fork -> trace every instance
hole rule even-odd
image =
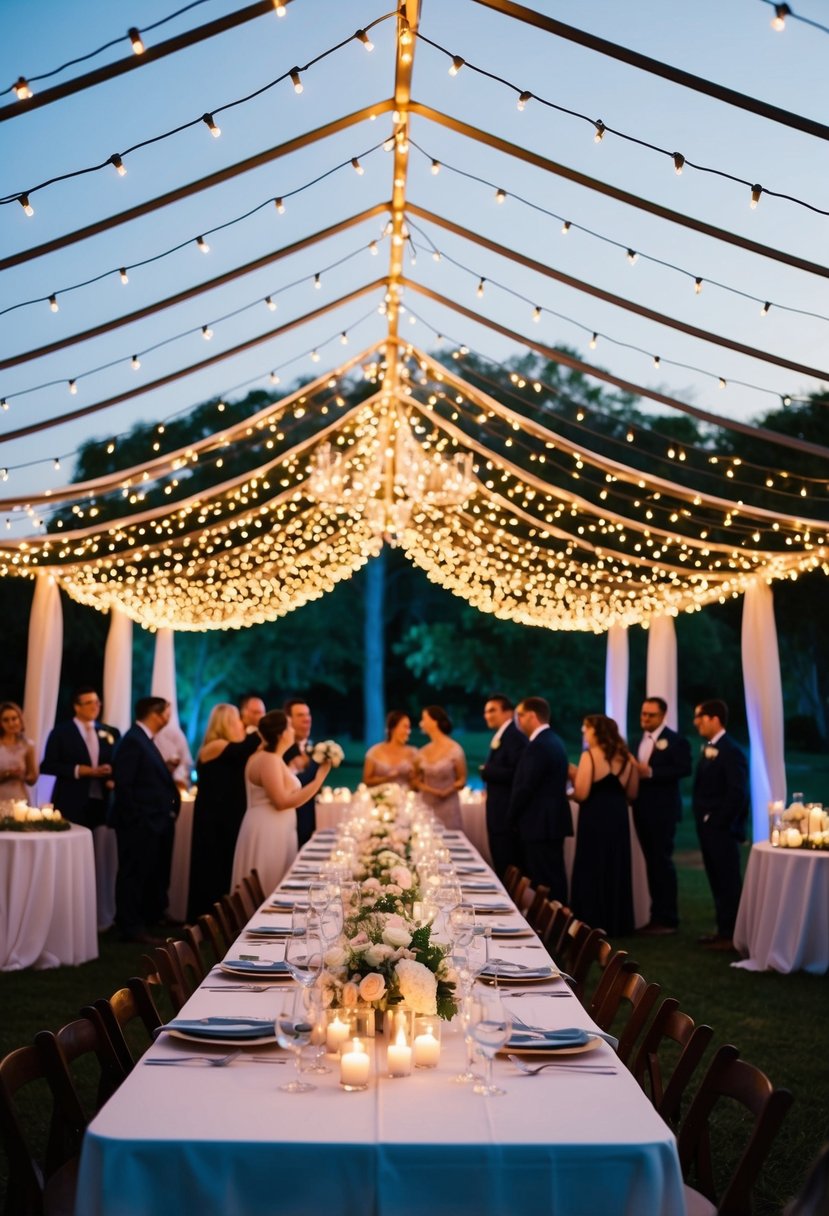
[[[144,1062],[151,1065],[177,1065],[195,1062],[205,1063],[214,1067],[223,1067],[230,1064],[242,1054],[241,1049],[235,1049],[223,1056],[201,1056],[197,1055],[169,1057],[149,1057]]]
[[[246,992],[259,993],[271,991],[270,986],[244,985],[233,985],[223,984],[221,985],[202,985],[202,990],[210,991],[229,992],[238,992],[242,991]]]
[[[575,1072],[587,1072],[597,1075],[614,1075],[618,1072],[615,1067],[599,1065],[568,1063],[563,1060],[546,1062],[533,1066],[528,1065],[519,1057],[513,1054],[508,1054],[508,1059],[519,1071],[528,1076],[534,1076],[547,1069],[554,1069],[567,1070]]]

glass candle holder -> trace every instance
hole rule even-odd
[[[401,1004],[386,1011],[385,1022],[387,1075],[393,1078],[411,1075],[414,1059],[414,1028],[415,1020],[413,1012]]]
[[[414,1020],[413,1061],[416,1068],[436,1068],[440,1060],[441,1042],[441,1026],[440,1019],[436,1016],[417,1016]]]
[[[348,1050],[343,1050],[340,1059],[340,1086],[348,1092],[356,1092],[364,1090],[368,1087],[371,1065],[371,1060],[366,1041],[357,1037],[347,1043]]]

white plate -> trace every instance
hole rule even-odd
[[[479,978],[484,982],[493,983],[497,980],[501,984],[527,984],[546,983],[559,978],[561,973],[555,968],[551,968],[550,973],[540,974],[531,974],[511,969],[489,973],[481,973]],[[534,968],[529,970],[535,972]]]
[[[192,1034],[174,1029],[171,1029],[165,1032],[172,1037],[194,1044],[217,1045],[226,1049],[241,1048],[264,1045],[276,1042],[275,1033],[267,1036],[247,1039],[231,1038],[207,1037]]]
[[[533,930],[527,926],[491,925],[492,938],[522,938],[534,936]]]
[[[472,903],[476,914],[485,915],[493,914],[494,915],[501,915],[514,911],[510,905],[502,903],[489,905],[483,904]]]
[[[273,971],[267,969],[268,964],[263,963],[260,967],[255,964],[248,967],[235,967],[231,964],[224,962],[220,962],[219,967],[225,973],[250,979],[255,977],[257,981],[266,980],[273,982],[291,981],[293,977],[288,970]]]
[[[557,1048],[545,1047],[534,1047],[524,1044],[517,1046],[506,1045],[496,1053],[502,1055],[512,1054],[517,1055],[543,1056],[553,1058],[564,1055],[575,1054],[581,1054],[595,1049],[603,1040],[596,1036],[592,1036],[585,1044],[574,1046]]]

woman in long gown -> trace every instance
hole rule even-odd
[[[0,802],[7,801],[27,800],[28,794],[26,787],[34,785],[38,778],[38,770],[32,742],[26,738],[22,711],[16,703],[6,700],[0,704]]]
[[[194,807],[188,909],[188,919],[193,922],[200,914],[212,911],[214,903],[231,890],[231,873],[237,837],[246,807],[244,772],[247,761],[261,744],[261,736],[255,731],[247,735],[236,705],[220,702],[211,711],[203,741],[197,756],[197,793]]]
[[[317,794],[331,767],[329,762],[321,762],[313,779],[304,787],[282,759],[284,753],[294,742],[294,732],[285,713],[280,709],[264,714],[258,725],[258,730],[264,741],[261,748],[248,761],[245,771],[247,807],[239,833],[233,862],[232,883],[234,887],[255,867],[266,892],[272,891],[280,882],[296,856],[298,848],[297,837],[296,809]]]
[[[637,765],[620,734],[615,721],[604,714],[586,715],[582,728],[586,745],[577,767],[570,765],[575,797],[580,804],[570,901],[574,914],[592,927],[600,927],[611,936],[632,934],[634,923],[628,802],[637,796],[639,776]]]
[[[428,706],[422,712],[420,727],[430,740],[417,754],[417,764],[413,786],[448,829],[457,830],[462,829],[459,792],[466,785],[467,775],[466,759],[462,748],[449,737],[452,727],[451,721],[443,708],[439,706]]]
[[[411,731],[411,722],[409,716],[402,710],[391,710],[386,719],[386,740],[371,747],[366,754],[364,763],[363,782],[370,787],[392,782],[407,788],[411,788],[417,754],[417,749],[407,744]]]

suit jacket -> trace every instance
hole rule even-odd
[[[749,809],[749,776],[747,759],[736,743],[726,733],[714,744],[705,744],[698,760],[693,782],[693,810],[698,825],[706,820],[715,826],[727,831],[739,841],[746,840],[746,825]],[[709,748],[717,753],[707,758],[705,752]]]
[[[115,787],[113,803],[113,823],[116,828],[127,828],[141,823],[153,832],[160,834],[168,829],[171,819],[177,815],[180,807],[180,793],[159,750],[140,725],[134,724],[123,737],[115,750],[113,763]]]
[[[656,812],[679,819],[682,811],[682,801],[679,786],[680,779],[689,776],[692,770],[692,762],[690,744],[686,738],[664,726],[654,745],[649,762],[653,775],[648,778],[640,777],[639,792],[633,804],[635,810],[645,812]]]
[[[497,825],[498,831],[507,832],[509,824],[509,812],[514,776],[519,761],[528,744],[527,736],[511,721],[501,736],[498,747],[489,751],[486,761],[481,770],[482,777],[486,786],[486,808],[488,824]]]
[[[295,774],[298,778],[302,786],[309,784],[315,776],[318,770],[319,765],[309,756],[309,763],[305,768]],[[283,753],[283,760],[290,766],[291,761],[300,754],[300,746],[295,743]],[[309,805],[314,806],[315,802],[315,798],[309,801],[305,806]]]
[[[55,806],[69,819],[80,813],[89,801],[92,778],[88,777],[75,778],[75,770],[78,765],[91,765],[91,759],[85,739],[73,720],[55,725],[48,737],[40,772],[56,776],[52,800]],[[99,746],[99,764],[111,764],[114,748],[120,737],[120,732],[114,727],[101,723],[95,723]],[[100,779],[105,800],[110,796],[104,785],[104,779]]]
[[[510,807],[510,825],[522,841],[559,839],[573,834],[571,812],[566,790],[568,771],[567,758],[561,741],[551,729],[545,729],[522,752],[514,775]]]

